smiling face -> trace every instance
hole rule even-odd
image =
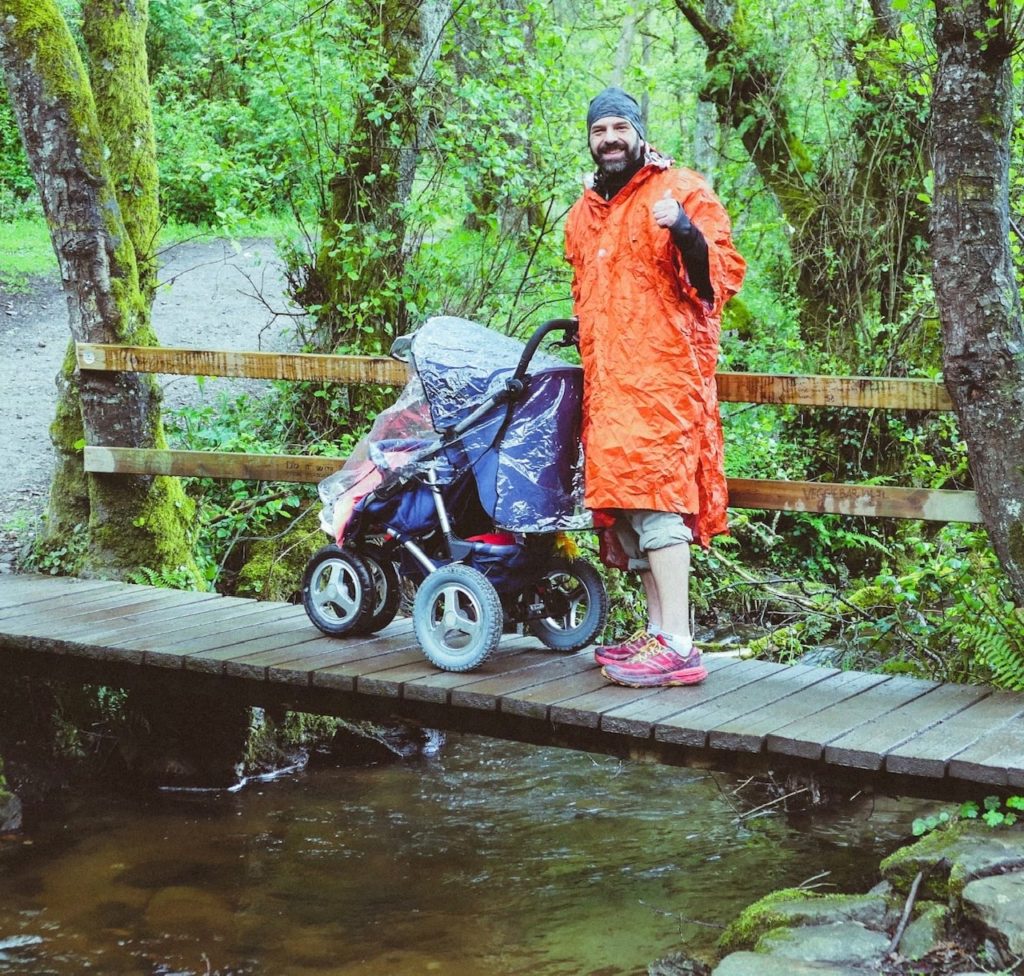
[[[643,146],[642,140],[630,122],[623,118],[615,116],[608,116],[597,120],[591,125],[589,133],[589,145],[592,157],[602,172],[607,175],[621,172],[640,158]]]

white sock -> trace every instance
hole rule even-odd
[[[687,654],[692,648],[692,641],[687,637],[670,633],[663,630],[659,630],[658,634],[672,649],[682,654]]]

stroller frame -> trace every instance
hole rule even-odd
[[[418,584],[412,604],[413,625],[424,655],[438,668],[462,672],[481,665],[497,647],[503,633],[522,629],[553,650],[576,651],[590,643],[606,625],[608,600],[601,576],[593,565],[580,558],[563,558],[555,553],[558,529],[517,534],[503,531],[478,504],[491,530],[464,538],[455,531],[445,495],[476,491],[472,462],[445,483],[447,459],[483,423],[495,424],[495,414],[504,406],[504,419],[487,450],[497,450],[515,407],[527,393],[530,380],[527,370],[542,339],[557,328],[566,333],[565,346],[573,341],[574,320],[551,320],[538,328],[527,343],[511,376],[458,422],[437,426],[440,438],[391,471],[356,503],[360,510],[346,522],[343,541],[324,547],[310,559],[303,581],[303,604],[312,622],[324,632],[335,636],[371,634],[390,624],[409,589],[402,582]],[[429,493],[435,522],[427,531],[406,531],[373,514],[409,500]],[[323,529],[333,535],[333,524],[322,518]]]

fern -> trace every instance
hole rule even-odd
[[[1005,614],[976,621],[963,621],[960,626],[959,635],[961,639],[988,668],[993,675],[993,684],[1000,688],[1016,691],[1024,691],[1024,611],[1010,607]]]

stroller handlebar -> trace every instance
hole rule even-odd
[[[577,319],[552,319],[543,323],[536,329],[527,342],[513,376],[506,380],[505,388],[489,398],[460,422],[442,432],[443,439],[448,443],[471,427],[497,404],[514,402],[522,393],[525,388],[525,377],[531,361],[541,342],[550,332],[560,329],[566,334],[562,344],[575,344],[578,325]]]
[[[578,320],[573,319],[554,319],[544,322],[536,329],[527,342],[510,384],[517,383],[520,389],[531,361],[542,340],[552,331],[561,330],[566,334],[561,344],[566,345],[575,343],[578,326]]]

